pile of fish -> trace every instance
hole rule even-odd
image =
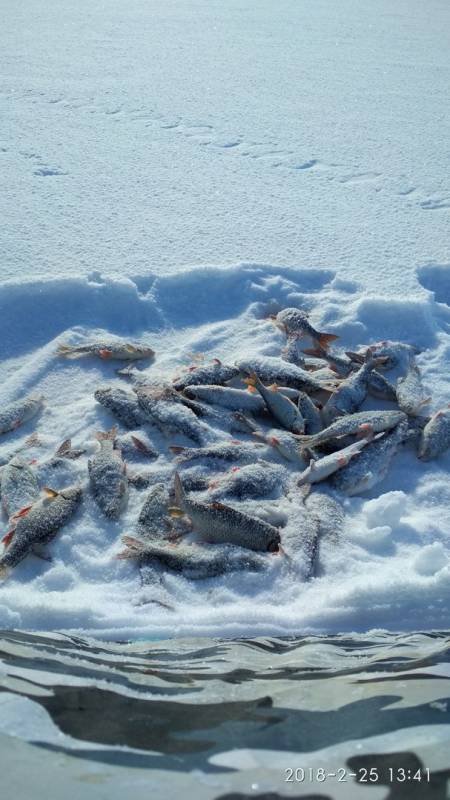
[[[30,459],[27,450],[40,443],[37,431],[0,463],[0,486],[2,510],[9,522],[0,559],[0,578],[4,578],[30,553],[49,559],[46,548],[61,528],[79,511],[83,494],[90,493],[101,515],[119,521],[132,491],[143,494],[133,534],[121,537],[125,548],[115,556],[119,559],[133,559],[139,564],[143,582],[158,581],[165,570],[178,572],[191,579],[206,578],[237,570],[262,571],[270,568],[276,556],[289,566],[294,563],[298,548],[307,553],[305,579],[319,574],[319,547],[324,538],[337,542],[345,524],[342,497],[363,494],[383,480],[398,449],[407,442],[421,461],[435,459],[450,446],[450,407],[427,417],[425,410],[428,400],[416,361],[417,348],[401,342],[383,341],[363,347],[357,352],[340,352],[334,343],[338,336],[317,332],[301,309],[287,307],[271,319],[286,336],[286,345],[278,356],[248,356],[229,364],[197,356],[191,366],[183,368],[171,381],[160,381],[152,365],[120,367],[113,385],[94,388],[94,398],[116,421],[111,430],[97,432],[95,448],[83,442],[76,450],[67,438],[54,454],[43,460]],[[63,358],[96,357],[105,360],[130,361],[155,358],[151,347],[114,340],[75,346],[61,344],[56,355]],[[0,434],[5,435],[38,416],[45,402],[43,397],[29,396],[0,410]],[[153,469],[161,452],[152,440],[152,429],[163,434],[171,468]],[[55,469],[67,470],[68,484],[58,491],[47,486]],[[133,473],[128,461],[154,462],[152,467]],[[371,411],[361,408],[369,395],[382,407]],[[74,462],[78,465],[75,483],[70,483]],[[280,511],[279,498],[285,505],[293,512]]]

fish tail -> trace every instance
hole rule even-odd
[[[321,348],[326,351],[330,344],[334,341],[340,337],[338,335],[323,333],[318,333],[317,340]]]
[[[71,439],[69,438],[65,440],[64,440],[60,446],[59,446],[55,452],[55,456],[63,456],[67,454],[67,453],[71,451]]]
[[[345,351],[345,353],[350,360],[356,362],[360,364],[364,364],[365,358],[364,356],[358,353],[351,351]]]
[[[117,426],[113,426],[110,430],[105,432],[101,431],[96,432],[95,437],[99,442],[109,440],[114,441],[117,435]]]
[[[133,435],[131,437],[133,444],[137,450],[150,457],[154,454],[151,449],[147,446],[145,442]]]
[[[304,349],[303,352],[304,354],[313,356],[314,357],[323,357],[324,353],[324,349],[318,347],[316,348],[312,348]]]
[[[126,545],[125,549],[117,554],[115,558],[119,560],[137,558],[139,558],[142,553],[145,549],[145,543],[140,541],[134,537],[126,536],[122,536],[122,542]]]
[[[244,383],[246,383],[248,387],[256,387],[256,386],[258,382],[258,378],[255,372],[251,372],[248,377],[244,378]]]
[[[77,352],[75,347],[69,345],[63,344],[59,344],[56,353],[60,356],[70,358],[76,358],[81,354]]]
[[[168,448],[173,454],[177,455],[181,455],[185,453],[187,449],[186,447],[173,445]]]
[[[183,503],[185,499],[185,494],[181,479],[179,474],[176,470],[174,477],[175,501],[176,499],[177,506],[182,507]]]

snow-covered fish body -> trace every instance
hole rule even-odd
[[[253,498],[266,497],[280,487],[286,480],[286,470],[282,467],[262,460],[257,463],[234,468],[224,475],[210,482],[210,497],[214,499],[228,495],[242,500]]]
[[[168,509],[170,502],[169,492],[163,483],[158,483],[151,488],[147,495],[138,517],[137,526],[137,532],[140,538],[150,541],[158,541],[166,539],[169,531],[168,513]]]
[[[286,308],[278,313],[275,320],[276,325],[286,332],[287,335],[308,336],[321,347],[325,349],[335,340],[339,338],[337,335],[324,333],[318,331],[311,325],[305,312],[296,308]]]
[[[398,378],[396,390],[397,401],[401,410],[412,416],[418,415],[423,408],[431,399],[425,392],[421,379],[420,371],[415,361],[414,357],[411,357],[406,375]]]
[[[246,390],[239,389],[228,387],[208,385],[195,385],[186,388],[184,392],[187,397],[213,404],[235,411],[245,411],[258,414],[265,410],[265,404],[261,397]]]
[[[148,387],[135,388],[139,405],[147,417],[148,421],[155,422],[164,434],[181,433],[199,444],[203,444],[211,438],[211,429],[206,425],[198,420],[196,414],[182,403],[175,400],[170,392],[159,391]]]
[[[256,373],[261,381],[266,384],[275,384],[289,387],[308,392],[316,392],[324,390],[333,390],[334,385],[329,385],[329,381],[322,381],[315,379],[314,374],[302,369],[302,368],[284,361],[280,358],[268,356],[255,357],[239,360],[236,364],[240,373],[246,376]]]
[[[259,551],[276,551],[280,542],[280,537],[278,529],[268,523],[244,513],[224,504],[216,502],[209,504],[203,503],[192,499],[185,494],[180,477],[176,473],[175,478],[175,496],[177,505],[191,520],[194,528],[202,537],[206,541],[218,544],[228,543]]]
[[[111,519],[117,519],[125,507],[128,499],[128,480],[126,472],[126,465],[122,458],[120,450],[114,449],[115,429],[111,431],[97,434],[97,438],[100,443],[100,452],[91,458],[88,462],[90,484],[95,501],[104,514]]]
[[[283,360],[301,367],[304,368],[306,364],[304,355],[300,347],[300,338],[295,334],[293,335],[288,335],[286,346],[282,350],[282,356]]]
[[[305,506],[309,514],[313,516],[319,523],[319,534],[320,538],[327,538],[335,541],[338,540],[344,529],[345,517],[345,513],[341,504],[334,498],[322,491],[312,491],[305,499]]]
[[[349,496],[358,495],[370,490],[377,484],[383,480],[386,475],[392,460],[400,444],[408,438],[408,422],[405,418],[391,431],[369,443],[363,452],[356,457],[345,467],[337,472],[332,481],[335,488]]]
[[[48,543],[56,534],[61,527],[68,522],[75,512],[81,499],[82,492],[79,487],[70,487],[58,492],[47,490],[47,496],[35,502],[29,511],[18,518],[10,535],[10,541],[6,550],[0,558],[0,577],[5,578],[11,569],[19,563],[32,551],[34,547]]]
[[[250,374],[250,380],[262,397],[268,409],[276,421],[285,429],[293,433],[303,433],[305,428],[305,422],[298,408],[293,401],[279,392],[276,385],[269,387],[264,386],[256,373]]]
[[[299,486],[305,484],[311,484],[323,481],[338,470],[346,466],[353,457],[360,453],[363,448],[367,445],[369,440],[363,438],[340,450],[322,457],[316,460],[311,459],[310,464],[299,477],[297,482]]]
[[[43,408],[43,397],[35,396],[29,396],[20,400],[14,401],[0,410],[0,435],[16,429],[26,422],[33,418]]]
[[[359,363],[364,363],[369,351],[374,358],[383,358],[384,361],[380,368],[384,370],[389,370],[408,362],[411,356],[421,351],[417,347],[401,342],[385,340],[363,347],[355,352],[351,351],[347,351],[347,356],[353,361]]]
[[[131,429],[137,428],[147,423],[148,419],[139,405],[136,395],[131,392],[127,392],[117,387],[101,387],[95,391],[94,396],[97,401],[104,407],[110,411],[126,428]]]
[[[394,385],[384,377],[381,373],[374,369],[370,372],[368,380],[368,393],[373,397],[394,402],[397,398],[396,391]]]
[[[336,390],[329,398],[322,412],[323,419],[326,425],[330,425],[335,420],[337,416],[344,414],[351,414],[357,411],[367,396],[369,375],[374,368],[378,363],[376,360],[370,358],[357,372],[352,373],[342,381]]]
[[[23,459],[17,456],[10,461],[4,468],[1,473],[1,500],[3,510],[7,517],[11,517],[25,507],[33,504],[39,495],[39,485],[34,471],[30,465]]]
[[[155,354],[153,349],[146,345],[134,344],[123,341],[112,340],[110,341],[106,340],[84,344],[86,345],[74,345],[60,344],[57,350],[57,355],[70,359],[74,359],[85,356],[94,356],[106,360],[134,360],[146,358],[152,358]]]
[[[317,433],[322,430],[323,426],[320,411],[311,399],[305,392],[300,392],[298,399],[298,407],[301,414],[305,421],[305,433],[311,435]]]
[[[125,459],[152,459],[157,458],[159,454],[147,437],[140,431],[135,431],[116,437],[115,447],[121,451],[122,455]]]
[[[171,570],[182,573],[187,579],[204,579],[218,576],[236,570],[260,571],[270,567],[270,557],[247,549],[228,544],[205,546],[197,543],[189,545],[182,543],[175,545],[165,544],[153,541],[147,542],[129,537],[123,537],[122,541],[126,545],[126,549],[117,555],[119,559],[137,559],[142,565],[156,560]]]
[[[450,448],[450,407],[439,410],[435,413],[426,424],[423,430],[419,445],[418,454],[419,458],[424,461],[428,461],[436,458]]]
[[[239,375],[239,371],[235,366],[224,364],[217,360],[213,360],[211,363],[199,366],[194,366],[184,371],[173,380],[173,385],[176,390],[184,390],[187,386],[200,385],[224,385]]]
[[[238,440],[230,440],[232,441],[222,442],[208,446],[196,448],[189,448],[178,446],[172,446],[169,448],[173,454],[177,456],[177,463],[204,458],[211,458],[233,462],[242,462],[242,463],[255,461],[267,448],[260,444],[249,444],[243,443]]]
[[[366,435],[370,433],[376,433],[391,429],[407,418],[404,412],[395,410],[382,410],[378,411],[367,411],[359,412],[338,418],[326,428],[317,434],[309,436],[305,435],[296,437],[300,446],[305,447],[316,446],[333,439],[348,435],[357,434]]]

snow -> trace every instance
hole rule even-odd
[[[31,629],[83,631],[113,639],[185,635],[249,635],[378,629],[416,629],[444,627],[450,604],[448,503],[450,484],[448,480],[449,454],[424,465],[409,444],[398,453],[386,478],[365,496],[343,499],[346,521],[338,541],[322,541],[318,577],[309,580],[306,518],[301,493],[272,492],[267,498],[242,500],[242,508],[282,527],[282,541],[294,561],[294,570],[275,555],[266,573],[232,573],[222,577],[192,581],[166,570],[161,584],[141,586],[136,563],[116,560],[122,534],[132,535],[147,491],[130,486],[129,506],[117,522],[105,521],[87,487],[87,457],[96,450],[95,431],[111,428],[115,418],[93,399],[99,385],[129,386],[115,371],[118,365],[89,357],[69,361],[56,356],[57,345],[116,336],[148,344],[157,352],[153,363],[143,364],[152,382],[167,381],[189,366],[194,352],[206,363],[215,356],[227,363],[257,355],[279,356],[285,338],[266,315],[292,304],[307,309],[316,328],[337,334],[343,346],[354,350],[386,334],[422,348],[417,358],[427,391],[433,396],[432,411],[447,402],[448,392],[447,370],[449,339],[440,304],[429,294],[419,300],[395,300],[367,294],[364,286],[343,284],[331,271],[297,270],[248,264],[216,269],[200,267],[172,275],[154,275],[149,291],[143,291],[130,279],[94,276],[3,283],[0,302],[5,310],[0,322],[0,340],[3,344],[1,401],[3,405],[33,390],[47,397],[43,413],[0,441],[0,459],[21,445],[34,429],[44,444],[29,448],[30,459],[46,460],[69,435],[75,448],[86,447],[88,454],[58,470],[46,465],[40,482],[57,488],[78,481],[85,487],[82,508],[51,544],[52,563],[29,556],[0,588],[0,624]],[[147,426],[148,439],[161,455],[147,462],[143,456],[129,462],[129,474],[145,472],[166,484],[176,467],[169,445],[195,446],[188,438]],[[180,466],[211,477],[227,474],[232,465],[204,461]],[[290,472],[302,467],[285,461],[275,449],[262,448],[260,457]],[[202,420],[211,427],[209,441],[228,439],[232,434],[214,419]],[[30,312],[23,322],[11,312],[18,294]],[[365,407],[393,406],[389,403],[368,399]],[[239,437],[248,442],[252,439],[240,432]]]
[[[158,354],[149,374],[167,380],[189,364],[192,351],[227,361],[280,354],[284,336],[265,318],[287,305],[305,308],[318,328],[338,335],[348,350],[382,339],[399,339],[422,348],[418,360],[433,411],[449,403],[450,305],[450,184],[446,106],[450,81],[448,50],[450,6],[444,2],[345,0],[288,0],[284,3],[206,0],[60,2],[33,1],[9,6],[1,27],[0,110],[7,123],[1,130],[0,401],[2,405],[36,390],[48,398],[44,412],[21,430],[0,438],[0,460],[36,429],[44,446],[28,451],[39,460],[49,457],[66,436],[94,453],[96,430],[110,428],[114,418],[94,401],[94,390],[106,384],[124,385],[110,365],[91,359],[67,362],[54,356],[57,345],[113,336],[149,343]],[[176,610],[138,603],[152,591],[141,589],[136,565],[115,560],[122,533],[132,535],[146,492],[131,487],[128,508],[118,522],[105,523],[87,491],[81,511],[51,545],[53,563],[27,558],[0,589],[0,625],[50,630],[69,629],[115,638],[184,635],[231,635],[447,627],[449,606],[449,454],[424,466],[408,444],[396,457],[387,477],[366,496],[345,501],[346,525],[340,542],[322,544],[320,577],[305,582],[296,522],[302,519],[302,503],[275,499],[271,512],[256,500],[251,507],[286,522],[285,538],[298,543],[298,571],[291,576],[276,559],[268,573],[191,582],[172,574],[165,576],[161,597]],[[164,483],[174,471],[169,444],[193,445],[191,441],[148,430],[149,440],[161,453],[157,461],[131,463],[129,469],[148,469]],[[73,479],[87,484],[85,456],[58,473],[44,472],[56,489]]]

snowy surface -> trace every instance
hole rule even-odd
[[[168,572],[160,585],[141,588],[136,563],[116,561],[122,533],[133,534],[146,491],[131,488],[128,507],[118,522],[106,522],[87,489],[86,456],[67,465],[73,473],[48,469],[41,481],[56,488],[77,481],[86,487],[82,509],[51,544],[52,564],[30,557],[20,564],[0,590],[0,624],[6,627],[86,630],[108,638],[180,635],[248,635],[378,629],[392,630],[445,628],[450,602],[449,454],[426,464],[418,461],[413,447],[406,445],[398,455],[387,477],[367,495],[345,500],[346,526],[338,543],[323,541],[320,553],[320,577],[306,582],[307,560],[302,498],[291,494],[249,502],[248,509],[282,521],[281,537],[295,553],[295,569],[290,568],[277,556],[266,574],[237,573],[195,582]],[[48,398],[42,415],[1,440],[0,457],[17,448],[35,428],[44,444],[29,451],[39,462],[51,455],[64,438],[72,437],[73,445],[95,450],[94,432],[111,427],[114,418],[93,399],[94,390],[105,383],[127,386],[114,372],[117,365],[90,358],[68,361],[55,356],[58,344],[115,334],[150,344],[158,354],[148,373],[156,381],[169,379],[191,364],[192,351],[229,362],[251,355],[278,355],[285,338],[266,316],[269,312],[295,304],[310,311],[311,321],[320,329],[335,333],[350,350],[384,337],[399,338],[422,349],[418,359],[427,393],[433,395],[432,411],[447,404],[448,396],[449,309],[429,295],[422,301],[369,296],[355,283],[343,282],[330,271],[298,271],[248,265],[218,270],[203,268],[155,278],[146,295],[130,280],[103,279],[97,274],[87,279],[61,279],[33,284],[5,285],[0,292],[0,338],[9,356],[2,361],[2,404],[35,389]],[[169,445],[193,443],[181,436],[163,435],[149,425],[148,434],[161,456],[149,466],[130,464],[130,472],[150,469],[155,479],[167,482],[175,466]],[[267,448],[262,457],[287,465],[274,449]],[[231,436],[210,422],[211,438]],[[19,294],[25,315],[18,320],[14,311]],[[173,608],[161,607],[147,600],[161,600]],[[381,401],[367,400],[367,407],[379,407]]]
[[[416,268],[425,268],[422,282],[435,286],[434,272],[449,261],[450,231],[449,119],[448,114],[450,5],[444,0],[377,0],[286,0],[282,3],[209,0],[117,0],[8,3],[2,0],[0,106],[3,122],[0,134],[1,194],[1,278],[16,278],[18,274],[83,274],[93,269],[130,275],[172,271],[200,264],[229,264],[241,261],[330,268],[377,291],[416,291]]]
[[[230,360],[252,354],[278,355],[284,339],[263,317],[269,311],[289,305],[305,307],[319,327],[337,333],[349,348],[386,338],[403,340],[422,347],[419,363],[435,410],[450,400],[448,369],[450,310],[450,185],[448,104],[450,5],[442,0],[379,0],[258,2],[106,0],[99,3],[31,0],[25,4],[2,4],[0,107],[5,124],[0,132],[1,195],[0,328],[0,403],[39,389],[48,401],[39,419],[0,441],[2,456],[37,428],[45,447],[31,454],[40,459],[51,454],[67,435],[78,445],[92,442],[96,430],[112,426],[112,417],[94,402],[95,388],[116,379],[113,366],[86,360],[67,363],[55,358],[56,344],[108,333],[149,342],[156,349],[155,376],[171,376],[188,364],[190,351]],[[406,446],[385,481],[370,496],[348,500],[346,532],[338,547],[323,547],[323,575],[309,583],[285,574],[277,562],[266,577],[237,575],[201,583],[170,575],[165,587],[176,611],[138,604],[141,590],[136,566],[114,560],[122,533],[131,534],[145,493],[132,489],[127,511],[118,523],[104,524],[88,493],[80,512],[52,544],[52,565],[29,557],[0,590],[0,624],[7,627],[85,629],[106,637],[272,633],[446,627],[450,602],[449,456],[423,466]],[[151,468],[162,476],[172,467],[169,438],[156,440],[163,454]],[[77,479],[86,482],[86,458],[72,464]]]

